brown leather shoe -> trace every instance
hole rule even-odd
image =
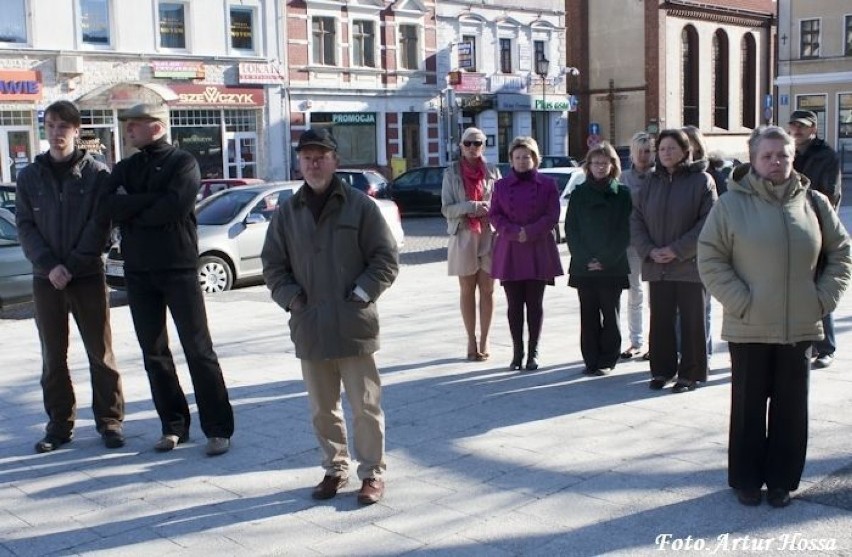
[[[336,496],[338,490],[347,485],[348,481],[347,477],[326,475],[318,485],[314,487],[312,494],[312,498],[319,500],[323,500],[330,499]]]
[[[363,481],[362,486],[358,494],[358,502],[363,505],[369,505],[377,503],[383,498],[384,492],[384,483],[382,480],[374,478],[368,478]]]

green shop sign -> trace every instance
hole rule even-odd
[[[550,99],[544,100],[535,98],[533,110],[536,111],[568,111],[570,108],[570,103],[568,98],[557,98],[552,100]]]

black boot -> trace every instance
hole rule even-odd
[[[522,361],[524,356],[523,343],[513,343],[513,358],[510,364],[510,370],[520,370],[522,367]]]
[[[528,357],[526,365],[526,370],[534,370],[538,369],[539,365],[537,360],[538,354],[538,342],[529,341],[528,346]]]

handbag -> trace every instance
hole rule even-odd
[[[812,189],[808,188],[806,192],[811,207],[815,213],[817,219],[821,237],[822,237],[823,222],[819,208],[816,201],[816,194]],[[827,264],[827,258],[823,249],[822,240],[821,243],[820,252],[817,261],[814,274],[814,279],[818,280],[823,273]]]

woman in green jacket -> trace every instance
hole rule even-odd
[[[808,179],[793,171],[794,143],[782,128],[772,126],[755,130],[749,141],[750,164],[736,168],[727,192],[708,215],[697,245],[698,267],[702,281],[724,308],[722,338],[729,342],[732,378],[728,481],[742,504],[756,507],[762,500],[761,487],[768,486],[767,501],[776,508],[790,504],[789,492],[798,489],[807,449],[809,350],[813,341],[823,337],[821,318],[835,308],[849,283],[852,261],[848,236],[826,197],[810,189]],[[817,273],[817,263],[822,254],[827,264]]]
[[[621,291],[629,287],[628,275],[630,271],[626,251],[630,241],[631,194],[629,188],[619,183],[620,163],[617,153],[609,143],[604,142],[588,152],[584,169],[587,179],[572,192],[566,216],[565,235],[571,254],[568,285],[577,289],[580,305],[580,344],[585,365],[584,374],[603,377],[614,368],[620,355],[621,340],[619,309]]]

